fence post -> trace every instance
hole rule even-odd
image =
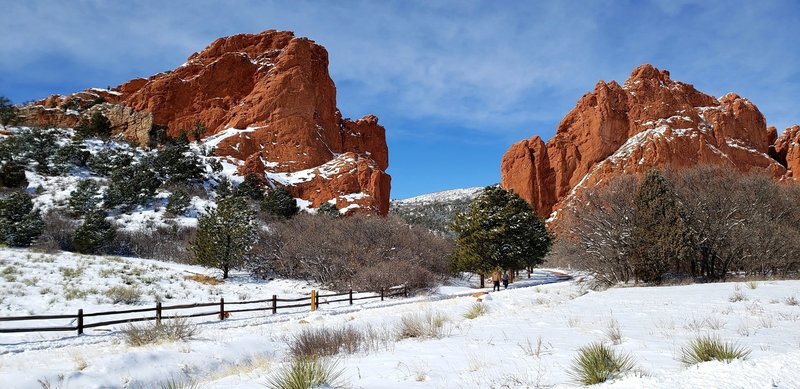
[[[351,288],[349,291],[349,304],[352,305],[353,305],[353,291]]]
[[[77,322],[77,332],[78,336],[83,334],[84,326],[83,309],[79,309],[78,311]]]
[[[384,288],[382,287],[380,291],[380,295],[381,301],[384,301]]]
[[[156,305],[156,324],[159,325],[161,324],[162,314],[162,304],[161,302],[157,302]]]
[[[272,297],[272,314],[276,314],[277,312],[277,297],[278,296],[274,295]]]
[[[310,308],[312,312],[316,310],[316,293],[315,289],[312,289],[311,292],[311,303]]]
[[[224,298],[220,298],[220,312],[219,317],[220,315],[220,320],[224,320],[225,319],[224,302]]]

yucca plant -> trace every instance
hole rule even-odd
[[[714,360],[729,362],[735,359],[747,359],[751,352],[748,348],[731,343],[726,343],[722,341],[717,337],[707,335],[691,340],[687,346],[682,347],[680,361],[687,366]]]
[[[610,347],[604,344],[597,342],[581,348],[578,351],[578,355],[573,361],[572,366],[568,372],[571,377],[577,382],[584,385],[592,385],[604,382],[608,380],[616,378],[634,369],[635,363],[631,355],[616,352]]]
[[[470,306],[470,308],[467,312],[462,315],[468,319],[474,319],[488,313],[488,308],[486,305],[479,302],[477,302]]]
[[[329,360],[317,358],[303,358],[293,360],[290,365],[281,370],[274,376],[268,379],[267,387],[273,389],[308,389],[322,387],[340,388],[344,386],[342,380],[343,370],[339,367],[337,362]]]

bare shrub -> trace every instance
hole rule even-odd
[[[398,339],[415,338],[421,339],[430,338],[439,338],[443,336],[443,330],[447,317],[440,313],[428,312],[424,314],[413,313],[402,315],[398,328]]]
[[[609,322],[605,330],[605,335],[613,345],[618,345],[622,343],[623,337],[619,324],[616,320],[612,318]]]
[[[452,242],[443,236],[415,226],[410,226],[396,217],[381,218],[358,215],[344,218],[327,218],[314,215],[300,214],[289,220],[271,225],[269,231],[262,231],[259,241],[254,249],[254,259],[249,267],[262,272],[268,269],[284,277],[311,279],[326,284],[337,290],[376,290],[405,283],[412,288],[422,288],[449,275],[448,255],[452,250]]]
[[[115,255],[154,259],[182,263],[191,263],[191,254],[188,249],[191,240],[195,233],[195,229],[187,227],[159,227],[151,229],[144,228],[133,231],[121,229],[117,231],[114,241],[109,246],[106,253]]]
[[[302,359],[315,358],[325,356],[332,356],[341,353],[351,354],[359,351],[364,343],[365,338],[363,334],[357,330],[351,327],[344,327],[340,328],[307,328],[294,335],[289,345],[290,354],[295,358]]]
[[[44,227],[42,234],[31,247],[32,249],[50,253],[61,251],[68,251],[72,249],[72,239],[79,223],[68,215],[65,211],[57,209],[53,209],[42,216]]]
[[[123,328],[121,333],[126,343],[132,346],[139,346],[169,342],[188,340],[197,333],[197,328],[195,324],[191,323],[185,318],[174,318],[170,319],[165,319],[160,322],[147,322],[143,324],[130,324]]]
[[[130,305],[137,304],[141,301],[142,293],[140,289],[136,287],[130,286],[115,286],[106,290],[104,294],[115,304],[121,303]]]

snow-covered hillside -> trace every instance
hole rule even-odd
[[[621,334],[621,343],[610,347],[631,354],[638,365],[636,372],[600,387],[653,388],[699,387],[709,388],[800,387],[800,305],[800,281],[763,281],[755,283],[727,283],[645,288],[620,288],[597,292],[585,290],[580,282],[534,285],[551,279],[542,274],[529,281],[523,277],[508,289],[482,297],[487,313],[471,320],[462,316],[477,302],[468,283],[458,282],[431,295],[357,305],[322,306],[319,311],[233,317],[224,321],[211,320],[199,325],[199,332],[189,341],[138,347],[126,345],[114,327],[77,337],[69,333],[54,341],[50,336],[0,334],[0,380],[5,388],[41,388],[38,379],[67,388],[108,387],[112,388],[159,387],[168,381],[195,382],[205,388],[263,388],[269,378],[288,363],[291,336],[309,328],[350,328],[389,334],[377,348],[337,356],[346,384],[354,388],[479,388],[574,387],[568,372],[577,349],[597,340],[612,345],[606,332],[615,325]],[[22,311],[59,313],[89,304],[110,305],[100,294],[48,304],[55,296],[40,289],[72,284],[101,290],[126,280],[139,280],[141,289],[173,293],[175,301],[216,299],[220,295],[235,301],[238,294],[292,293],[313,286],[277,280],[260,282],[238,277],[213,289],[182,279],[185,274],[205,271],[196,267],[128,259],[35,254],[20,250],[3,250],[3,268],[15,268],[3,282],[4,316]],[[678,360],[680,350],[691,338],[708,333],[753,350],[749,360],[728,363],[710,362],[685,368]],[[438,338],[397,340],[392,335],[405,315],[427,313],[447,318]],[[85,271],[65,282],[61,268],[83,267]],[[120,273],[98,283],[97,273],[116,271]],[[142,301],[149,305],[155,300],[146,292]],[[39,279],[34,286],[24,280]]]
[[[449,202],[461,200],[472,200],[484,187],[473,187],[471,188],[467,188],[455,189],[444,191],[426,194],[404,199],[395,200],[391,201],[393,205],[408,205],[415,204],[415,205],[428,203],[441,202]]]

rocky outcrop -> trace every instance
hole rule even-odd
[[[789,169],[788,175],[796,179],[800,173],[800,125],[794,125],[794,126],[787,128],[775,142],[774,149],[774,155],[777,160]],[[775,128],[771,127],[776,134]]]
[[[777,178],[787,176],[787,163],[779,163],[773,156],[783,153],[788,161],[796,156],[789,151],[790,141],[783,141],[788,146],[773,146],[777,131],[766,128],[766,121],[756,106],[746,99],[732,93],[718,99],[698,91],[692,85],[672,80],[668,71],[657,69],[649,64],[636,67],[625,84],[598,82],[593,92],[585,94],[558,125],[555,136],[546,143],[538,136],[515,143],[505,154],[501,163],[502,186],[514,191],[530,202],[540,215],[548,217],[577,191],[596,184],[613,176],[626,173],[641,173],[649,169],[669,166],[679,168],[703,163],[728,165],[741,171],[762,170]]]
[[[344,118],[336,106],[336,90],[328,72],[328,55],[325,48],[308,39],[295,37],[291,32],[269,30],[258,34],[242,34],[218,39],[202,51],[191,55],[184,64],[172,71],[157,74],[146,79],[135,79],[110,90],[92,89],[66,97],[56,96],[41,100],[33,110],[68,112],[64,108],[82,108],[101,102],[118,104],[107,112],[116,132],[143,145],[148,145],[149,135],[142,127],[147,124],[166,126],[168,135],[175,137],[186,132],[191,138],[198,123],[206,128],[203,138],[218,136],[214,143],[215,153],[239,165],[239,174],[255,173],[269,181],[272,173],[289,173],[319,169],[334,161],[338,168],[335,175],[306,181],[302,185],[286,182],[292,194],[316,204],[333,199],[343,207],[366,209],[386,214],[389,202],[390,177],[384,172],[388,167],[388,151],[385,139],[385,130],[372,114],[356,121]],[[75,124],[69,117],[55,117],[51,122]],[[129,125],[118,127],[113,117],[125,117]],[[356,197],[358,201],[341,200]],[[353,158],[341,158],[351,154]]]

